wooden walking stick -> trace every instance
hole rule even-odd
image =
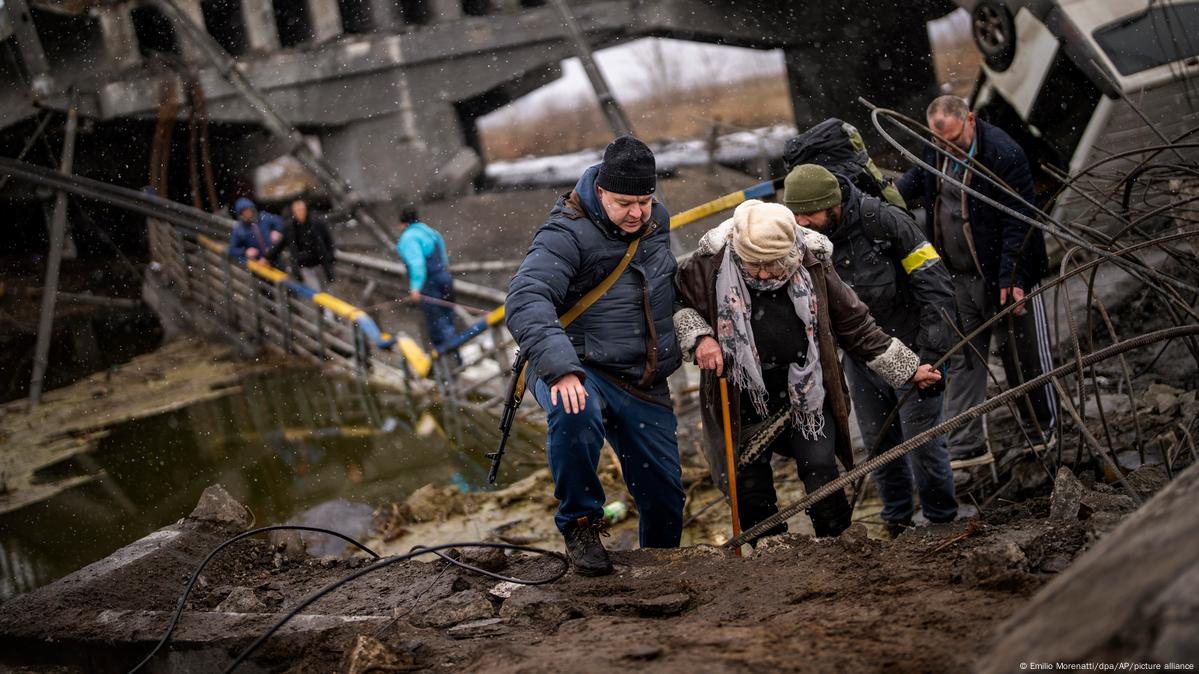
[[[736,462],[733,445],[728,387],[727,379],[723,377],[719,378],[721,398],[726,454],[726,459],[728,486],[728,493],[731,505],[732,521],[732,527],[734,538],[740,535],[741,530],[739,516],[736,486]],[[739,547],[735,553],[740,556],[741,552]]]

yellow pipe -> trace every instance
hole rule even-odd
[[[431,370],[432,360],[416,342],[410,338],[406,337],[399,337],[397,343],[401,352],[407,361],[418,375],[423,378],[428,376]]]
[[[342,300],[327,293],[316,293],[313,297],[314,303],[322,307],[327,309],[351,322],[355,320],[360,316],[365,315],[364,311]]]
[[[287,273],[259,260],[247,260],[246,267],[253,273],[273,283],[279,283],[288,278]]]
[[[673,216],[670,221],[670,228],[673,230],[712,215],[735,207],[746,200],[745,191],[741,190],[720,197],[716,199],[684,211]]]
[[[486,319],[488,326],[493,326],[498,324],[504,320],[505,316],[505,306],[501,305],[487,315]]]

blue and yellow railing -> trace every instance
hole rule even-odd
[[[382,331],[373,319],[362,309],[331,294],[317,291],[291,279],[287,273],[262,261],[248,260],[243,265],[250,273],[268,282],[282,287],[295,296],[308,301],[321,310],[326,310],[355,326],[375,348],[390,349],[397,346],[413,372],[422,377],[428,376],[431,366],[431,359],[413,339],[400,335],[395,335]],[[198,234],[195,238],[200,245],[221,256],[227,255],[227,245]]]

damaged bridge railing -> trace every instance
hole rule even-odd
[[[356,374],[392,383],[401,383],[407,379],[403,364],[377,356],[378,352],[392,349],[404,337],[385,333],[365,311],[328,293],[317,292],[288,278],[285,272],[258,261],[241,264],[226,255],[226,245],[203,235],[187,233],[152,219],[149,226],[151,255],[166,282],[180,297],[193,303],[195,309],[257,343],[268,345],[314,362],[331,364]]]

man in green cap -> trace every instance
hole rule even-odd
[[[833,243],[832,264],[843,280],[853,288],[883,330],[919,354],[922,363],[936,362],[953,344],[954,297],[951,278],[937,253],[906,210],[862,192],[849,181],[814,163],[796,166],[785,180],[784,203],[794,214],[796,223],[827,235]],[[906,456],[875,471],[874,476],[884,504],[882,516],[893,536],[910,526],[915,509],[912,497],[914,481],[925,518],[934,523],[955,520],[957,509],[952,473],[943,436],[927,442]],[[866,447],[882,452],[941,422],[943,382],[911,396],[899,411],[897,422],[883,429],[883,422],[912,385],[894,388],[847,351],[842,361]]]

